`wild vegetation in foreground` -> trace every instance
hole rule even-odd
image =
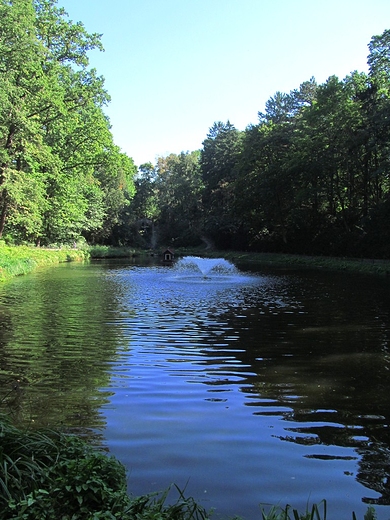
[[[192,498],[186,498],[183,493],[176,485],[163,492],[134,497],[127,494],[125,468],[117,459],[97,449],[78,437],[57,431],[21,430],[11,425],[6,418],[0,418],[0,520],[102,520],[209,520],[212,514],[208,512]],[[289,506],[284,508],[271,507],[268,511],[259,508],[259,520],[327,520],[327,505],[325,500],[301,513]],[[376,516],[373,508],[369,507],[363,520],[375,520]],[[171,504],[171,490],[179,494],[175,501]],[[356,515],[352,512],[352,520],[357,520]]]

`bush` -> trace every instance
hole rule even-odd
[[[1,444],[0,451],[0,518],[21,520],[50,519],[76,520],[95,518],[122,518],[122,514],[130,502],[127,494],[125,469],[119,461],[102,453],[77,437],[53,431],[37,431],[23,432],[4,422],[0,429]]]
[[[0,418],[0,520],[7,520],[143,520],[207,520],[208,516],[203,508],[197,505],[193,498],[185,498],[182,492],[174,486],[180,495],[173,505],[166,504],[169,491],[132,498],[127,494],[125,468],[118,460],[103,453],[76,436],[66,434],[56,431],[21,431]]]

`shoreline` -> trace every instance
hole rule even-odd
[[[181,257],[189,255],[216,258],[222,257],[237,264],[272,266],[291,268],[307,268],[334,271],[343,271],[390,276],[390,260],[359,258],[332,257],[300,255],[277,253],[257,253],[237,251],[221,251],[195,248],[181,249],[176,250],[176,257]],[[0,283],[17,276],[27,274],[40,267],[51,266],[61,263],[77,261],[86,261],[91,259],[116,258],[129,258],[153,256],[160,256],[158,251],[144,250],[136,250],[132,248],[117,248],[106,246],[92,246],[78,249],[74,248],[55,249],[24,246],[12,246],[0,245]]]

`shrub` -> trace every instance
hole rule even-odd
[[[21,520],[50,519],[76,520],[95,518],[121,518],[123,512],[130,502],[126,489],[126,478],[124,466],[117,460],[97,450],[79,438],[54,431],[34,431],[24,432],[15,428],[6,422],[2,422],[0,429],[1,446],[0,451],[0,518]]]
[[[174,485],[180,496],[172,506],[166,503],[170,488],[164,492],[132,498],[127,494],[125,468],[118,460],[93,447],[80,438],[57,431],[21,431],[0,418],[0,520],[7,520],[143,520],[207,520],[208,516],[203,508],[197,505],[193,499],[184,497],[183,493]]]

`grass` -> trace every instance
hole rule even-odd
[[[137,256],[144,253],[140,251],[133,248],[125,247],[117,247],[96,245],[94,246],[89,246],[88,251],[92,259],[93,258],[127,258]]]
[[[284,508],[273,506],[266,512],[263,508],[261,512],[261,520],[327,520],[327,504],[326,500],[322,500],[319,504],[313,504],[310,508],[307,505],[306,511],[302,513],[288,505]],[[370,506],[364,516],[364,520],[376,520],[377,518],[374,508]],[[353,511],[352,516],[352,520],[357,520],[355,513]]]
[[[27,274],[39,267],[49,266],[64,262],[77,261],[82,261],[89,257],[89,253],[85,250],[75,249],[47,249],[24,246],[8,246],[0,244],[0,282],[4,281],[16,276]]]

